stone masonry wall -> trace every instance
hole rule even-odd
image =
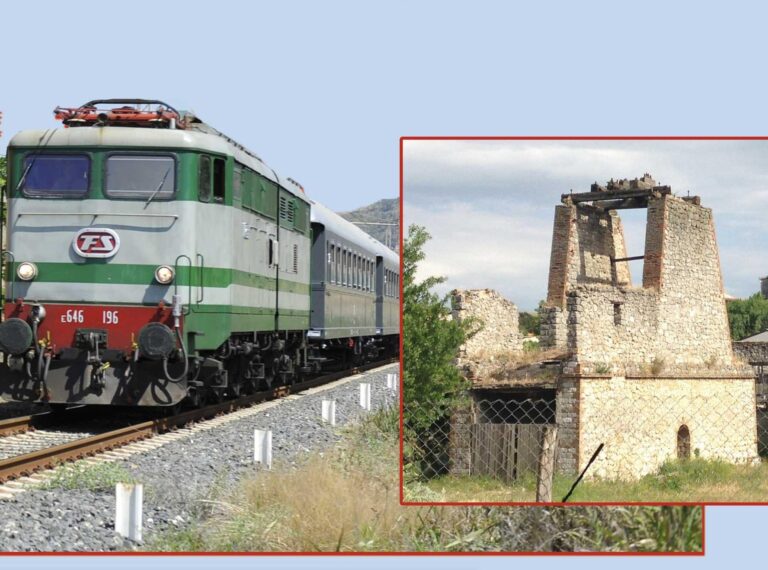
[[[452,291],[453,307],[453,318],[460,321],[471,317],[480,320],[483,328],[460,348],[460,361],[467,361],[475,363],[489,363],[497,359],[522,351],[522,336],[519,330],[519,314],[516,306],[492,289],[481,289],[479,290],[456,290]]]
[[[578,380],[571,378],[559,378],[556,396],[556,423],[558,427],[558,441],[556,461],[556,467],[557,471],[568,474],[576,473],[579,463],[579,419],[580,401],[579,384]]]
[[[603,212],[589,206],[564,205],[556,207],[547,302],[543,312],[541,338],[542,346],[564,348],[566,344],[567,333],[563,330],[566,320],[562,312],[566,309],[568,292],[575,286],[587,284],[597,284],[626,287],[631,285],[631,277],[628,262],[611,263],[611,259],[627,257],[622,223],[615,211]]]
[[[571,286],[567,295],[568,348],[583,364],[600,362],[611,363],[627,368],[655,363],[669,370],[678,368],[690,370],[691,366],[708,371],[739,368],[733,357],[711,210],[672,196],[651,198],[648,211],[649,225],[644,273],[644,288],[635,288],[594,282]]]
[[[566,320],[565,312],[562,308],[554,306],[544,307],[540,308],[540,346],[543,348],[565,348],[567,344],[568,330]]]
[[[757,429],[754,400],[754,382],[749,379],[630,379],[615,377],[610,379],[596,378],[580,378],[580,396],[579,418],[580,426],[578,471],[582,469],[600,443],[606,446],[588,472],[589,477],[631,480],[656,471],[665,461],[677,458],[677,432],[684,424],[689,429],[691,457],[722,460],[734,463],[757,462]]]
[[[738,341],[733,343],[733,349],[736,356],[751,364],[764,363],[768,363],[768,342],[748,342]]]

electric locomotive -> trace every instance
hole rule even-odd
[[[350,365],[397,352],[399,328],[399,256],[350,223],[307,197],[299,183],[280,176],[256,155],[193,115],[156,100],[113,99],[92,101],[78,108],[57,108],[54,112],[65,128],[20,132],[8,144],[7,224],[8,244],[3,250],[5,301],[0,329],[0,396],[10,400],[44,402],[56,406],[83,404],[142,406],[175,406],[184,400],[196,405],[296,380],[330,366]]]

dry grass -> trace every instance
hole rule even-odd
[[[227,494],[213,497],[203,518],[191,528],[162,535],[146,547],[150,550],[203,551],[473,551],[628,550],[701,550],[701,508],[662,510],[651,508],[546,509],[542,508],[404,507],[399,504],[398,451],[395,414],[375,416],[368,422],[346,433],[343,444],[329,453],[314,456],[297,466],[278,466],[243,482]],[[689,527],[688,531],[661,539],[658,529],[674,520]],[[430,491],[422,487],[422,499],[431,499]]]
[[[580,483],[571,497],[570,502],[765,502],[768,497],[768,461],[757,466],[734,465],[719,461],[693,459],[686,461],[674,461],[664,464],[659,470],[636,481],[585,480]],[[418,484],[415,488],[419,492],[423,489],[430,494],[429,502],[533,502],[535,497],[535,477],[524,477],[512,483],[508,483],[488,477],[463,477],[446,475]],[[573,482],[573,478],[557,474],[554,483],[554,500],[560,500],[567,493]]]
[[[561,360],[565,356],[561,349],[542,349],[535,347],[527,350],[515,352],[496,352],[485,350],[478,351],[468,360],[474,376],[480,383],[491,381],[496,382],[512,381],[529,382],[546,381],[551,380],[552,368],[544,368],[539,365],[544,361]]]

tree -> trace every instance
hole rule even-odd
[[[543,300],[539,302],[537,309],[533,312],[520,312],[519,317],[519,327],[521,334],[525,335],[532,334],[536,336],[540,335],[541,314],[541,310],[545,303]]]
[[[756,293],[745,300],[738,300],[732,301],[727,304],[727,308],[732,338],[734,340],[740,340],[768,329],[768,300],[762,297],[761,293]]]
[[[415,428],[424,427],[443,415],[450,406],[467,388],[468,384],[454,364],[459,348],[477,327],[477,323],[469,320],[459,322],[451,319],[448,296],[442,297],[433,292],[433,288],[444,281],[444,277],[429,277],[420,282],[415,279],[418,265],[425,257],[423,246],[431,238],[424,227],[412,225],[409,229],[402,254],[403,260],[403,375],[404,397],[406,409],[410,402],[418,406],[418,413],[408,414],[407,420],[410,426]]]

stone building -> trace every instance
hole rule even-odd
[[[566,352],[557,386],[558,464],[561,471],[576,472],[582,469],[601,442],[606,445],[588,475],[629,480],[656,471],[664,461],[677,457],[698,456],[736,462],[750,462],[757,458],[754,374],[751,369],[733,354],[729,330],[712,211],[702,206],[698,197],[677,197],[646,175],[640,179],[592,186],[591,192],[564,195],[555,212],[547,300],[542,315],[541,344]],[[645,255],[628,258],[618,209],[647,208]],[[628,262],[643,258],[642,281],[633,285]]]

